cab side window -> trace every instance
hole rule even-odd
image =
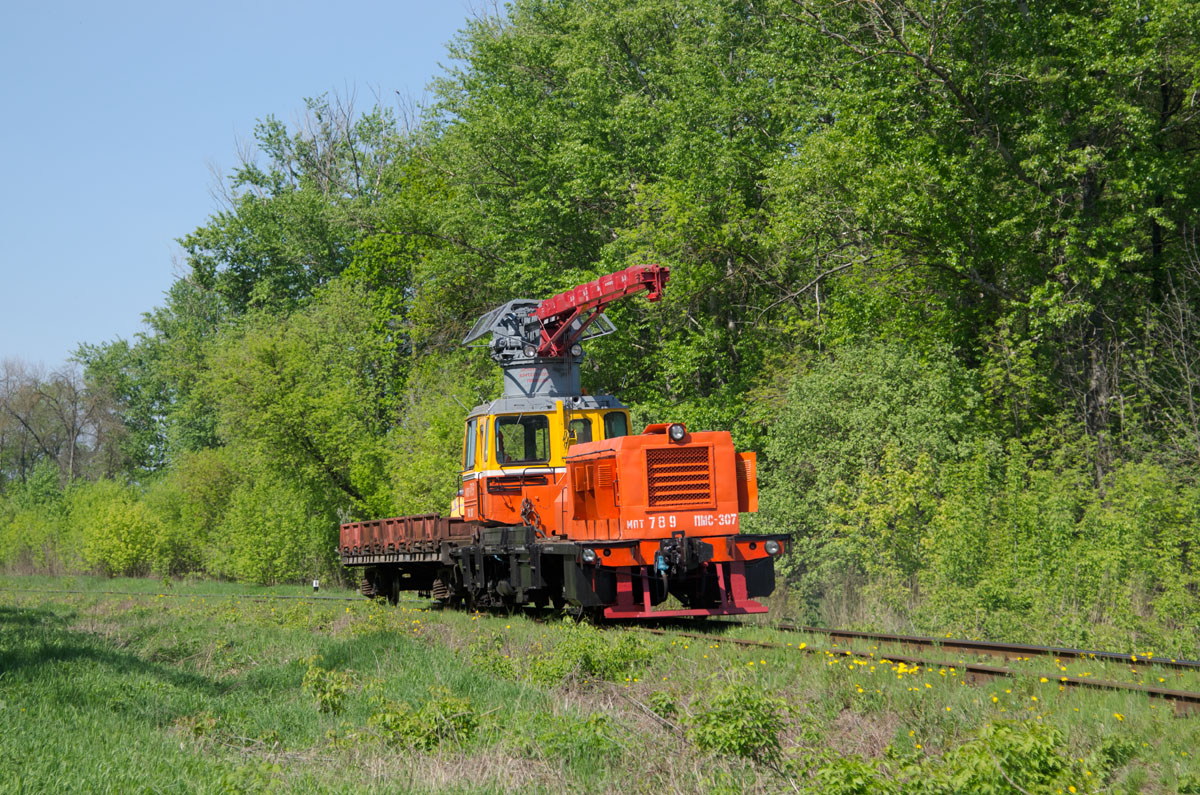
[[[476,458],[476,419],[472,418],[467,421],[466,430],[466,437],[464,447],[463,470],[474,469]]]
[[[495,421],[496,457],[499,464],[526,463],[537,463],[549,461],[550,455],[549,417],[543,415],[511,415],[497,417]]]
[[[590,419],[573,419],[568,424],[569,435],[573,435],[576,443],[584,443],[592,441],[592,423]]]
[[[620,411],[615,411],[606,413],[604,417],[605,438],[609,439],[628,435],[628,424],[625,413]]]

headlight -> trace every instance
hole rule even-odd
[[[530,344],[525,344],[522,351],[524,357],[529,358],[534,358],[537,353],[537,348]]]
[[[781,546],[778,541],[773,540],[769,540],[764,544],[764,548],[767,553],[772,556],[777,555],[781,552]]]
[[[582,346],[578,343],[576,343],[571,346],[570,350],[570,354],[575,357],[578,357],[582,355],[583,351]]]
[[[683,424],[676,423],[671,425],[670,425],[668,433],[671,440],[677,442],[681,442],[686,434],[686,430]]]
[[[597,554],[595,550],[590,548],[588,549],[584,549],[582,553],[582,558],[585,563],[595,563],[597,559]]]

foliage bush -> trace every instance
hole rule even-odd
[[[742,683],[732,683],[698,703],[693,701],[693,714],[690,719],[687,731],[689,739],[703,752],[751,759],[760,759],[780,752],[780,734],[785,727],[788,706],[785,700],[755,690]]]
[[[59,469],[53,462],[46,460],[36,463],[25,482],[12,483],[0,501],[0,565],[19,571],[48,571],[57,573],[64,568],[79,568],[83,566],[80,539],[71,534],[74,530],[68,522],[68,506],[59,483]]]
[[[217,541],[211,546],[210,573],[241,580],[266,584],[287,581],[306,580],[333,570],[338,527],[336,518],[326,505],[314,504],[312,492],[302,488],[279,473],[263,467],[238,484],[230,494],[228,506],[216,531]]]
[[[1085,438],[1067,431],[1002,442],[983,432],[970,379],[943,351],[923,356],[887,345],[849,349],[799,375],[767,445],[773,463],[764,476],[761,513],[754,526],[797,533],[797,543],[785,561],[808,604],[809,617],[837,624],[853,623],[1094,646],[1137,647],[1185,655],[1200,626],[1200,487],[1168,467],[1148,461],[1116,462],[1097,485]]]
[[[634,671],[652,659],[654,651],[644,639],[632,633],[620,633],[615,641],[610,633],[602,632],[588,624],[565,620],[555,631],[556,640],[552,648],[528,658],[528,678],[536,684],[552,687],[585,680],[615,680]]]
[[[389,435],[386,457],[390,481],[391,508],[396,514],[445,513],[458,487],[457,475],[461,469],[464,418],[468,407],[473,407],[498,394],[499,381],[493,364],[482,356],[456,352],[444,356],[427,358],[412,369],[400,398],[400,419]]]
[[[344,710],[346,698],[356,688],[356,677],[353,671],[347,671],[323,668],[316,664],[318,660],[314,659],[307,669],[302,681],[302,687],[314,699],[318,712],[339,714]]]
[[[504,636],[498,632],[492,632],[488,636],[474,639],[469,646],[469,655],[473,665],[495,677],[506,679],[518,679],[517,667],[507,651],[508,645]]]
[[[947,752],[938,763],[931,766],[935,774],[927,779],[923,791],[935,795],[969,792],[985,795],[1013,795],[1022,791],[1051,792],[1080,784],[1085,778],[1077,763],[1068,754],[1064,736],[1058,728],[1031,721],[1019,722],[1001,722],[985,724],[973,738]]]
[[[384,700],[368,720],[368,726],[388,744],[424,750],[431,750],[446,742],[462,745],[472,739],[480,725],[480,719],[468,699],[456,696],[445,688],[432,688],[429,699],[415,709],[407,703]]]
[[[135,489],[112,481],[103,480],[92,482],[77,481],[67,492],[69,535],[81,539],[83,561],[109,575],[141,576],[149,573],[159,527],[154,517]]]
[[[158,522],[159,530],[153,553],[155,572],[165,575],[177,575],[208,570],[209,561],[221,558],[219,548],[228,542],[217,531],[227,509],[230,495],[242,478],[237,472],[238,452],[227,447],[182,453],[168,472],[147,487],[144,499]]]
[[[919,533],[933,496],[924,492],[941,462],[956,459],[968,443],[968,420],[975,393],[969,374],[945,348],[935,348],[924,355],[905,345],[879,343],[841,348],[831,358],[818,360],[795,378],[775,422],[770,427],[766,450],[771,465],[763,468],[759,514],[752,527],[796,533],[794,552],[782,560],[783,568],[796,580],[810,605],[815,605],[828,585],[841,580],[848,561],[876,560],[875,552],[882,551],[883,576],[904,583],[923,559]],[[884,511],[872,517],[864,511],[873,504]],[[874,537],[882,529],[887,537]]]

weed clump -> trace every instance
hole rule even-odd
[[[565,621],[559,631],[560,640],[553,647],[531,658],[529,662],[528,677],[533,683],[542,686],[556,686],[575,680],[614,680],[649,662],[653,656],[652,649],[642,638],[627,632],[617,634],[614,642],[614,634],[602,632],[589,625]]]
[[[378,737],[388,744],[429,751],[445,742],[453,742],[460,745],[473,738],[480,723],[480,718],[468,700],[454,695],[446,688],[433,688],[430,699],[416,709],[404,702],[381,701],[379,710],[372,714],[368,720],[368,725]]]
[[[558,762],[569,768],[580,770],[596,766],[620,754],[622,747],[618,739],[617,729],[609,718],[603,714],[593,713],[585,716],[570,714],[557,715],[544,722],[539,722],[527,739],[525,752],[551,762]]]
[[[214,733],[219,723],[219,719],[209,710],[204,710],[193,715],[180,716],[174,723],[176,729],[196,739],[200,739]]]
[[[487,637],[478,639],[471,643],[469,649],[469,654],[472,664],[478,669],[498,678],[513,680],[518,678],[516,669],[510,656],[505,653],[506,644],[503,636],[497,632],[493,632]]]
[[[745,685],[734,684],[725,687],[691,717],[688,738],[702,751],[720,755],[759,760],[780,751],[780,733],[784,729],[788,706],[783,699],[770,696]]]
[[[303,689],[314,698],[319,712],[326,713],[339,714],[344,710],[346,697],[355,687],[355,672],[325,669],[315,664],[320,657],[316,657],[311,660],[302,682]]]

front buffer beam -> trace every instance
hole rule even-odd
[[[605,618],[622,619],[712,616],[717,615],[739,615],[765,613],[768,608],[760,603],[748,598],[746,584],[745,563],[740,561],[734,562],[712,564],[716,571],[720,599],[719,604],[711,608],[697,608],[654,610],[652,606],[649,567],[641,567],[639,579],[641,586],[640,592],[635,593],[633,574],[627,570],[617,571],[616,576],[616,588],[617,604],[603,608]]]

